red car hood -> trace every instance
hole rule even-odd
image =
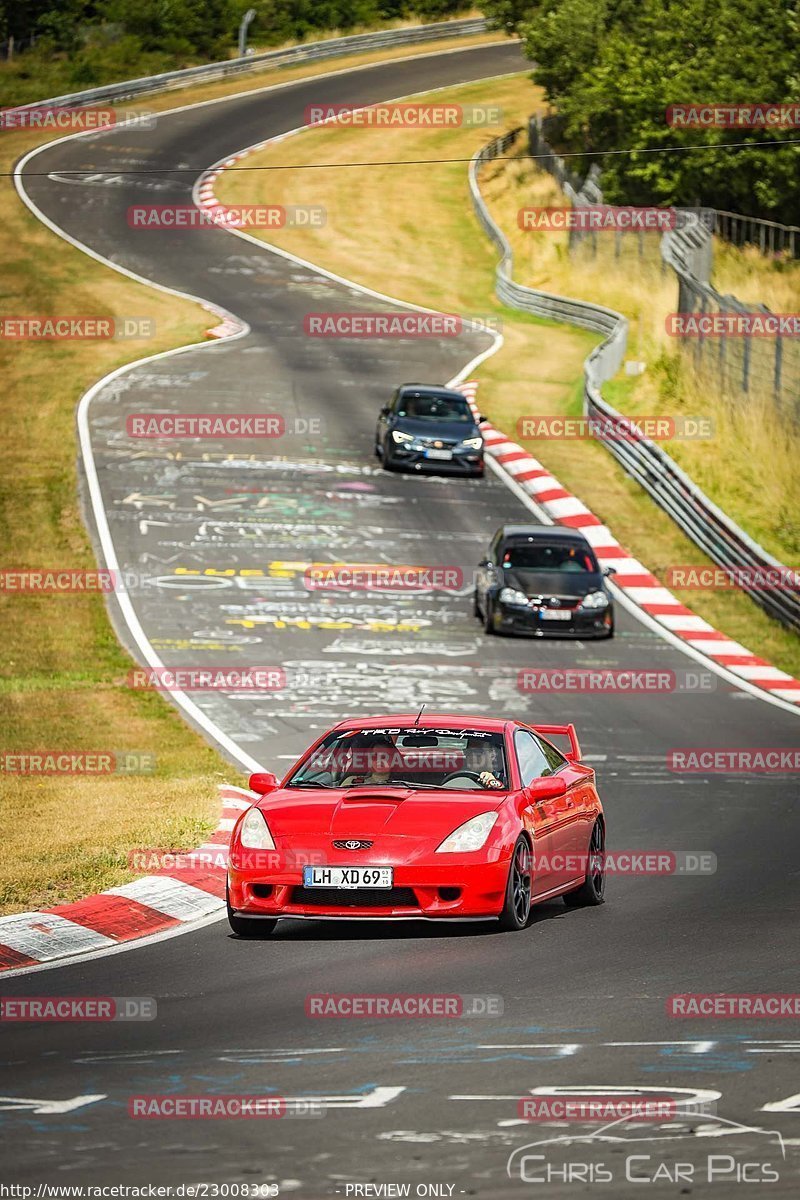
[[[382,834],[419,838],[443,838],[473,816],[498,809],[508,793],[480,791],[460,793],[450,789],[414,791],[410,789],[367,787],[346,790],[284,789],[273,793],[258,802],[275,839],[295,839],[299,837],[365,838]]]

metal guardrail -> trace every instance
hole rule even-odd
[[[622,314],[592,303],[560,297],[513,282],[513,253],[509,241],[492,217],[479,189],[478,172],[482,166],[512,149],[523,129],[517,128],[489,143],[474,156],[469,165],[469,185],[474,209],[483,228],[502,255],[496,269],[496,295],[510,307],[603,333],[604,340],[584,361],[584,414],[596,423],[598,437],[631,477],[635,478],[661,508],[668,513],[688,537],[719,566],[740,572],[788,570],[723,513],[659,446],[633,429],[622,438],[618,432],[621,423],[631,424],[601,396],[601,384],[613,377],[622,364],[627,344],[628,323]],[[738,585],[771,616],[800,631],[800,589],[763,586],[745,581]],[[613,436],[603,435],[603,427],[615,431]]]
[[[441,39],[472,36],[487,31],[487,22],[483,17],[448,21],[312,42],[296,46],[131,80],[72,93],[19,106],[19,110],[41,107],[68,107],[126,100],[153,93],[226,78],[264,69],[317,61],[383,48],[418,44]]]

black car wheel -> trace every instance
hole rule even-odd
[[[573,907],[598,905],[604,903],[605,875],[604,853],[605,849],[605,834],[602,821],[597,819],[592,831],[589,847],[589,857],[586,876],[583,883],[577,888],[564,894],[563,899],[567,906]]]
[[[500,928],[506,931],[519,931],[527,925],[530,916],[531,904],[532,864],[530,847],[525,837],[520,835],[515,845],[510,866],[504,906],[499,921]]]
[[[494,635],[496,632],[494,621],[494,616],[493,609],[490,597],[487,592],[485,600],[485,610],[483,614],[484,628],[485,632],[489,635]]]
[[[226,906],[229,925],[233,933],[242,938],[253,939],[269,936],[274,930],[277,924],[277,919],[239,917],[233,911],[230,904],[227,883],[226,884]]]

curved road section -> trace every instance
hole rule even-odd
[[[797,863],[790,775],[670,772],[671,748],[793,746],[797,719],[708,675],[702,687],[685,675],[705,670],[623,610],[611,643],[514,642],[482,636],[467,591],[392,595],[307,590],[305,564],[331,561],[439,564],[471,571],[499,523],[536,518],[495,474],[479,481],[386,475],[372,454],[375,413],[399,381],[451,379],[490,344],[487,337],[342,342],[305,336],[307,312],[393,309],[364,293],[222,231],[143,232],[129,227],[126,210],[135,203],[191,204],[191,184],[207,165],[302,123],[306,104],[363,104],[486,77],[524,68],[517,47],[502,45],[400,61],[160,116],[156,126],[63,141],[30,159],[23,182],[30,199],[50,222],[99,256],[163,286],[201,297],[237,317],[244,336],[142,363],[99,388],[88,407],[88,437],[109,534],[119,565],[140,577],[117,627],[140,660],[147,647],[169,666],[277,666],[286,672],[286,687],[272,692],[193,692],[194,721],[237,762],[281,771],[319,730],[349,712],[432,708],[575,722],[605,799],[611,848],[716,854],[715,874],[612,877],[605,907],[569,911],[559,901],[541,906],[525,933],[505,936],[479,926],[282,923],[274,940],[238,942],[218,923],[139,950],[7,980],[4,995],[152,996],[158,1001],[155,1021],[4,1026],[2,1118],[7,1178],[24,1183],[275,1183],[283,1196],[579,1194],[589,1183],[636,1196],[655,1177],[701,1195],[742,1194],[762,1179],[777,1196],[797,1189],[797,1021],[670,1017],[666,998],[677,993],[789,993],[796,984],[796,900],[786,889]],[[567,1088],[650,1092],[675,1109],[668,1122],[556,1125],[519,1119],[519,1100]],[[306,1015],[306,997],[316,993],[492,995],[491,1016],[469,1019],[316,1019]],[[129,414],[279,412],[288,432],[275,441],[138,441],[126,432]],[[671,670],[684,681],[681,690],[633,695],[525,693],[517,685],[521,666],[575,666]],[[287,1117],[274,1120],[138,1120],[128,1115],[131,1096],[266,1093],[287,1098]],[[301,1119],[313,1100],[325,1116]]]

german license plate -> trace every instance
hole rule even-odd
[[[310,887],[352,889],[359,888],[378,889],[390,889],[393,885],[393,867],[340,866],[303,866],[303,887]]]
[[[452,450],[428,449],[425,456],[429,459],[448,461],[452,460],[453,456]]]
[[[540,616],[542,620],[569,621],[573,614],[569,611],[550,609],[540,609]]]

